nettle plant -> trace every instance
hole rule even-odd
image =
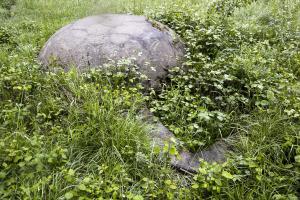
[[[299,44],[296,40],[296,30],[283,23],[292,18],[297,6],[284,8],[289,15],[277,15],[280,9],[275,10],[267,16],[255,19],[258,24],[266,24],[266,19],[273,18],[271,22],[276,21],[276,25],[269,27],[263,34],[256,29],[249,30],[249,26],[240,26],[237,22],[239,18],[237,11],[242,7],[251,6],[253,1],[236,1],[218,1],[210,5],[206,17],[199,17],[196,10],[187,6],[175,5],[168,9],[164,8],[147,13],[149,16],[169,26],[179,34],[185,42],[187,51],[186,60],[183,67],[177,67],[171,70],[169,79],[164,88],[158,93],[152,92],[149,107],[174,133],[185,141],[193,151],[211,144],[219,138],[229,136],[234,130],[234,123],[242,116],[247,115],[258,109],[270,109],[279,104],[292,116],[299,117],[299,108],[296,102],[299,97],[296,91],[298,87],[295,66],[299,66],[299,60],[298,56]],[[270,3],[270,7],[275,5]],[[286,101],[288,95],[289,102]],[[291,55],[286,57],[287,53]]]

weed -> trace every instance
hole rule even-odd
[[[69,0],[26,0],[14,1],[0,0],[0,128],[0,199],[203,199],[298,199],[300,184],[300,153],[299,118],[300,114],[299,71],[299,27],[300,3],[294,0],[278,1],[231,0],[221,1],[144,1],[119,0],[115,1]],[[169,26],[181,36],[187,47],[185,66],[174,66],[168,79],[159,91],[150,90],[148,98],[141,95],[144,91],[135,70],[128,71],[128,65],[116,66],[117,71],[93,70],[79,74],[75,69],[65,72],[44,72],[36,58],[43,44],[57,29],[74,20],[85,16],[104,12],[144,14]],[[201,162],[196,175],[179,175],[169,166],[167,158],[162,157],[149,142],[147,125],[136,118],[136,112],[147,104],[163,123],[193,151],[206,147],[218,140],[229,135],[228,141],[233,150],[224,164]]]

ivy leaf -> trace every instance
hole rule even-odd
[[[4,172],[0,172],[0,179],[2,179],[6,177],[6,173]]]
[[[198,114],[198,116],[201,120],[202,119],[206,121],[209,121],[210,120],[210,116],[209,116],[208,112],[202,112]]]
[[[75,171],[73,169],[69,169],[68,174],[70,176],[74,176],[75,175]]]
[[[30,155],[25,157],[25,161],[27,161],[27,162],[31,160],[32,158],[32,156]]]
[[[274,94],[275,93],[270,90],[267,91],[267,96],[268,100],[273,101],[276,99]]]
[[[141,195],[137,195],[133,197],[133,200],[143,200],[144,199]]]
[[[176,149],[175,145],[172,145],[170,149],[170,153],[169,151],[170,155],[176,155],[178,153]]]
[[[296,155],[298,156],[295,156],[295,159],[296,163],[300,163],[300,155]]]
[[[266,106],[270,104],[269,103],[267,100],[263,100],[260,102],[262,106]]]
[[[155,146],[153,150],[154,154],[158,155],[158,153],[159,155],[161,151],[161,147],[159,146]]]
[[[177,189],[177,186],[173,184],[172,183],[169,187],[169,188],[174,190]]]
[[[84,184],[80,184],[79,186],[78,184],[78,189],[84,191],[87,189],[85,185]]]
[[[171,185],[172,183],[172,181],[170,180],[166,180],[165,183],[167,185]]]
[[[166,141],[163,148],[163,152],[166,153],[168,153],[170,145],[169,147],[169,145]]]
[[[222,183],[220,179],[216,179],[215,182],[218,186],[222,186]]]
[[[69,191],[71,192],[68,192],[64,195],[66,199],[72,199],[74,196],[73,192]]]
[[[233,175],[226,171],[223,171],[222,174],[222,176],[228,179],[233,179],[234,178]]]

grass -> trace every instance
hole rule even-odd
[[[300,4],[295,0],[285,1],[285,7],[280,0],[265,1],[237,0],[215,1],[202,1],[118,0],[114,1],[92,0],[20,0],[16,1],[0,0],[0,183],[0,199],[7,199],[190,199],[298,199],[300,184],[299,69],[300,65],[299,34]],[[139,91],[139,86],[128,85],[124,80],[138,81],[132,75],[121,75],[95,70],[80,75],[74,69],[67,73],[60,72],[55,74],[41,71],[37,56],[42,46],[57,29],[79,18],[106,12],[144,14],[170,26],[182,37],[187,47],[185,70],[181,70],[179,66],[170,72],[170,78],[160,90],[145,98]],[[149,141],[149,126],[136,117],[136,112],[146,104],[192,151],[207,147],[220,138],[229,136],[227,140],[233,150],[224,164],[202,162],[197,173],[193,175],[179,174],[170,167],[167,155],[159,155]]]

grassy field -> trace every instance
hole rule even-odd
[[[222,1],[194,0],[116,0],[112,1],[96,0],[0,0],[0,199],[220,199],[298,199],[300,195],[300,82],[300,4],[298,0],[226,0]],[[187,47],[185,70],[178,66],[170,71],[170,75],[160,91],[149,91],[149,96],[141,96],[139,81],[134,76],[113,74],[96,70],[79,75],[75,69],[68,72],[48,73],[41,70],[37,56],[43,45],[53,33],[61,27],[79,18],[108,12],[142,14],[168,25],[180,35]],[[137,111],[146,105],[192,152],[205,148],[221,138],[225,138],[232,150],[228,155],[228,160],[222,164],[202,162],[197,174],[182,174],[171,168],[168,155],[159,156],[155,148],[151,146],[148,137],[149,125],[136,118]],[[130,78],[136,85],[125,83]]]

